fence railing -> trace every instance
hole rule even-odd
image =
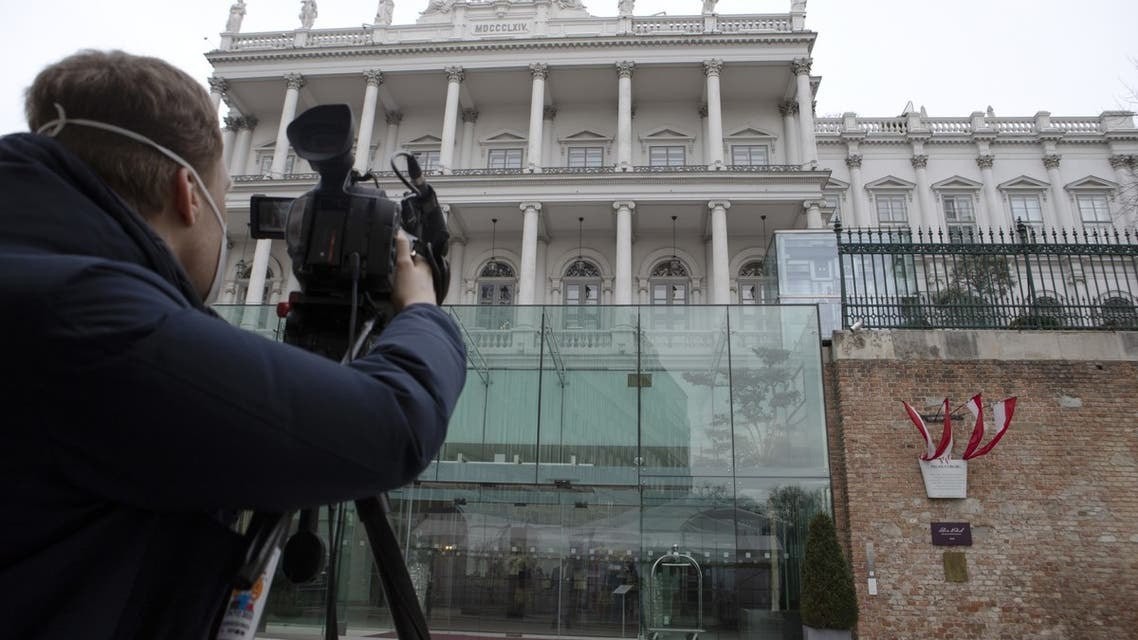
[[[1138,330],[1138,235],[1112,228],[1081,230],[1045,230],[1022,224],[1011,230],[997,229],[982,231],[971,228],[949,230],[871,229],[845,229],[836,225],[842,289],[842,322],[845,329],[856,323],[867,328],[924,328]]]

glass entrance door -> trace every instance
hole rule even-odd
[[[635,487],[499,485],[457,485],[417,486],[413,505],[403,503],[400,514],[409,520],[402,523],[413,581],[417,581],[431,629],[440,631],[579,636],[636,637],[639,626],[640,523],[639,492]]]

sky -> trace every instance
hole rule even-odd
[[[998,116],[1029,116],[1043,109],[1059,116],[1089,116],[1120,108],[1138,110],[1130,87],[1138,90],[1138,1],[1132,0],[907,0],[808,0],[806,26],[820,34],[813,53],[813,74],[824,76],[817,100],[820,115],[836,115],[848,111],[879,117],[899,115],[909,100],[934,116],[962,116],[992,106]],[[27,129],[23,114],[24,91],[41,68],[82,48],[117,49],[164,58],[204,81],[212,73],[203,53],[216,47],[233,0],[56,0],[52,1],[0,0],[0,134]],[[242,32],[293,30],[299,26],[299,0],[246,0],[247,11]],[[317,28],[349,27],[373,22],[378,0],[318,0]],[[716,11],[723,14],[788,13],[790,0],[720,0]],[[699,13],[702,0],[637,0],[635,14],[693,15]],[[396,0],[395,23],[412,23],[429,0]],[[594,16],[615,16],[617,0],[582,0]]]

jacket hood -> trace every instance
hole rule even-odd
[[[85,163],[54,139],[43,135],[23,133],[0,137],[0,251],[37,253],[41,252],[95,257],[136,264],[153,271],[176,287],[193,306],[204,308],[186,273],[165,243],[147,222],[124,201]]]

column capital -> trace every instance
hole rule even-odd
[[[543,120],[552,120],[557,117],[558,110],[556,106],[543,106]]]
[[[846,157],[845,162],[847,167],[851,169],[857,168],[860,169],[862,165],[863,160],[863,156],[861,154],[851,153]]]
[[[542,207],[542,203],[538,202],[524,202],[519,205],[519,209],[524,212],[527,212],[532,209],[536,212],[541,211]]]
[[[385,120],[388,125],[399,125],[403,118],[402,112],[398,111],[386,111],[385,114]]]
[[[464,69],[460,66],[447,66],[444,70],[448,78],[448,81],[454,83],[462,83],[464,80]]]
[[[724,211],[731,209],[731,202],[723,200],[715,200],[707,202],[708,209],[714,210],[721,207]]]
[[[808,57],[797,58],[792,61],[792,70],[795,76],[804,75],[809,75],[812,67],[812,58]]]
[[[547,79],[549,72],[549,66],[545,63],[531,63],[529,66],[532,78],[536,80],[539,79],[543,80]]]
[[[283,76],[287,83],[288,89],[293,90],[299,90],[305,85],[306,81],[303,75],[298,73],[290,73]]]
[[[210,90],[210,92],[225,95],[229,89],[229,85],[226,79],[216,76],[212,76],[207,79]]]
[[[635,65],[635,63],[631,61],[621,61],[616,63],[619,77],[624,78],[631,78]]]
[[[820,209],[825,205],[825,201],[815,200],[806,200],[802,202],[802,206],[804,211],[808,211]]]
[[[717,77],[720,75],[724,62],[720,59],[711,59],[703,61],[704,72],[707,77]]]
[[[224,128],[229,131],[236,132],[242,128],[243,123],[243,119],[239,116],[228,115],[223,118]]]
[[[617,201],[612,204],[614,210],[618,212],[623,209],[627,210],[631,213],[635,211],[636,203],[632,201]]]
[[[927,167],[928,161],[928,155],[924,154],[919,154],[911,157],[911,164],[914,169],[923,169]]]
[[[1112,168],[1117,169],[1124,168],[1134,163],[1136,156],[1131,156],[1120,154],[1114,154],[1109,157],[1109,162]]]
[[[705,103],[699,105],[698,109],[698,113],[701,119],[707,118],[709,115],[709,106]]]
[[[995,159],[994,155],[989,154],[985,154],[977,157],[976,162],[979,168],[984,169],[989,169],[993,168]]]
[[[475,109],[462,109],[462,121],[465,123],[473,123],[477,122],[479,115],[479,111]]]
[[[369,69],[361,74],[365,77],[367,86],[380,86],[384,80],[382,71],[375,69]]]
[[[1057,169],[1060,167],[1061,159],[1061,155],[1057,154],[1047,154],[1041,159],[1046,169]]]
[[[785,100],[779,103],[778,108],[781,115],[785,117],[786,116],[797,114],[799,110],[799,106],[796,100]]]
[[[243,128],[251,130],[255,129],[259,122],[259,120],[254,116],[243,116],[241,119]]]

